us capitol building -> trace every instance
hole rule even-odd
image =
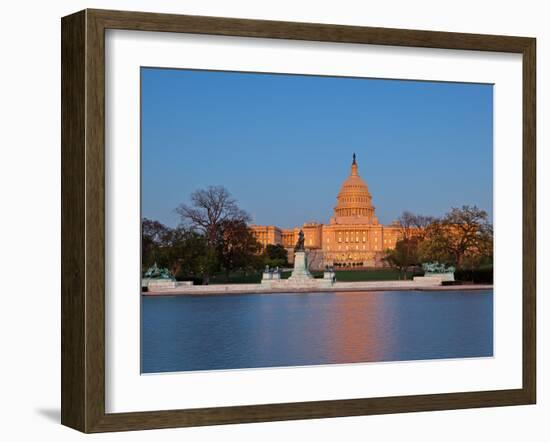
[[[284,246],[288,252],[289,262],[293,259],[293,249],[301,229],[304,233],[305,246],[309,253],[310,267],[320,269],[327,265],[339,267],[378,267],[383,265],[384,252],[395,247],[396,242],[401,236],[400,226],[396,223],[386,226],[379,224],[375,212],[375,208],[372,204],[372,197],[365,182],[359,175],[357,161],[354,153],[350,175],[343,183],[337,196],[337,203],[334,209],[333,215],[328,225],[312,222],[308,222],[299,227],[286,229],[275,226],[264,226],[252,225],[251,229],[257,240],[264,248],[269,244],[279,244]]]

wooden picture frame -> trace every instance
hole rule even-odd
[[[536,401],[536,309],[535,302],[536,280],[536,73],[535,69],[536,41],[532,38],[302,23],[99,10],[85,10],[62,18],[62,341],[62,424],[84,432],[99,432],[300,419],[530,404]],[[105,161],[105,29],[152,31],[315,41],[517,53],[523,56],[523,359],[523,386],[518,389],[306,402],[110,414],[105,412]]]

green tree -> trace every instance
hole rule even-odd
[[[170,229],[166,226],[159,222],[145,218],[142,218],[142,271],[144,272],[156,262],[161,266],[165,267],[166,265],[164,254],[165,253],[164,249],[169,241]]]
[[[272,244],[268,244],[265,249],[263,253],[263,259],[264,265],[268,265],[270,267],[285,267],[289,265],[288,260],[288,253],[286,249],[282,245],[278,244],[274,245]]]
[[[215,249],[211,247],[206,247],[205,252],[196,259],[196,266],[198,270],[198,274],[202,276],[202,281],[205,285],[209,284],[210,276],[215,273],[220,269],[220,266],[217,253]]]
[[[167,252],[167,256],[169,264],[169,268],[173,274],[180,277],[193,276],[201,274],[201,257],[205,255],[207,251],[206,242],[204,235],[192,230],[181,227],[172,230],[170,247]]]
[[[199,258],[206,254],[206,241],[204,235],[192,230],[181,226],[176,228],[170,228],[157,221],[151,220],[144,218],[142,221],[142,271],[144,272],[155,263],[162,267],[168,268],[173,275],[192,275],[200,272]]]
[[[245,270],[254,266],[258,255],[261,249],[261,245],[256,240],[252,232],[244,221],[240,220],[226,220],[220,223],[220,231],[219,240],[217,248],[219,261],[221,268],[225,274],[226,282],[229,278],[229,274],[233,271],[238,270]]]
[[[419,263],[418,247],[419,241],[417,238],[413,237],[408,239],[402,239],[396,242],[395,249],[387,250],[386,255],[383,259],[385,261],[393,268],[398,270],[400,279],[406,279],[407,271],[410,267]]]

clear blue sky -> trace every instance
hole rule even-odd
[[[328,222],[342,181],[348,176],[353,152],[357,154],[360,174],[369,187],[380,223],[389,223],[405,210],[427,215],[440,216],[454,206],[475,205],[488,211],[492,219],[493,167],[493,85],[264,74],[142,68],[142,215],[174,227],[179,221],[173,209],[183,202],[188,202],[191,191],[211,185],[224,185],[252,216],[255,223],[291,227],[309,221]]]

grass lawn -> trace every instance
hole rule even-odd
[[[385,269],[353,270],[336,270],[336,280],[343,282],[368,281],[378,281],[399,280],[399,272],[393,269]],[[225,275],[216,275],[210,278],[210,284],[218,284],[233,283],[237,284],[254,283],[260,283],[262,275],[260,272],[252,274],[237,273],[229,275],[229,281],[226,282]],[[322,278],[324,272],[312,272],[313,276],[317,278]],[[282,272],[282,279],[288,278],[292,272]],[[407,279],[412,279],[412,272],[407,272]]]

